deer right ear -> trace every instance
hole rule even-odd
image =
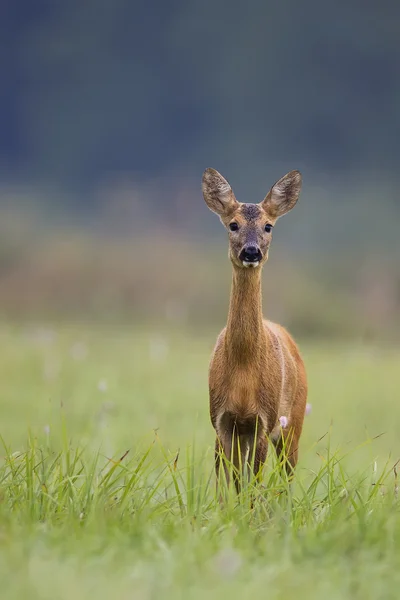
[[[275,183],[261,204],[265,211],[270,214],[273,218],[278,218],[291,210],[297,202],[300,192],[302,184],[302,177],[299,171],[291,171]]]
[[[219,172],[211,168],[207,168],[204,173],[202,180],[202,188],[204,199],[209,209],[221,217],[223,216],[227,216],[235,210],[239,205],[229,184]]]

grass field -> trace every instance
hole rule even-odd
[[[208,416],[207,371],[209,356],[217,331],[200,334],[141,330],[134,327],[93,329],[76,325],[54,329],[4,326],[0,328],[0,417],[3,448],[0,469],[0,567],[1,599],[85,599],[89,597],[131,599],[267,598],[271,600],[296,597],[333,599],[398,598],[400,586],[400,519],[395,462],[400,458],[399,420],[400,352],[390,348],[300,342],[308,369],[312,412],[306,417],[297,476],[291,490],[280,474],[271,451],[261,490],[245,490],[239,502],[233,494],[222,509],[216,501],[213,473],[213,432]],[[256,495],[254,510],[249,509],[249,491]]]

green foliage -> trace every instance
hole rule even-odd
[[[0,226],[0,316],[11,319],[35,319],[43,317],[57,319],[89,319],[93,321],[118,322],[143,321],[171,326],[189,325],[195,327],[221,328],[226,321],[232,268],[228,259],[224,232],[220,231],[220,243],[191,241],[167,231],[152,236],[147,230],[133,237],[112,235],[107,237],[74,228],[62,231],[45,231],[41,225],[27,227],[17,219],[18,226],[5,220]],[[400,278],[397,265],[393,258],[377,263],[372,256],[365,257],[361,269],[357,256],[309,259],[286,252],[278,231],[263,276],[264,315],[283,324],[295,335],[303,338],[370,339],[398,339],[400,334]],[[146,252],[146,261],[137,259]],[[146,251],[151,237],[151,253]]]
[[[211,598],[226,590],[239,599],[247,588],[260,592],[269,583],[271,598],[283,598],[287,589],[298,588],[312,598],[317,598],[324,587],[332,598],[352,598],[356,587],[360,598],[369,585],[389,598],[395,593],[397,578],[395,562],[398,558],[399,512],[395,471],[390,464],[350,474],[343,465],[343,456],[328,450],[318,471],[299,474],[291,486],[276,461],[270,464],[261,486],[249,482],[237,497],[232,488],[225,489],[224,504],[219,503],[209,465],[195,457],[190,447],[185,457],[173,456],[161,446],[162,459],[154,457],[154,444],[129,459],[126,453],[115,460],[66,444],[60,452],[52,451],[51,442],[42,448],[34,438],[30,438],[24,451],[12,453],[7,449],[0,471],[2,542],[4,567],[11,568],[16,555],[20,557],[16,578],[3,574],[8,598],[22,598],[24,589],[34,598],[47,597],[42,590],[61,598],[73,596],[83,599],[92,585],[101,599],[116,593],[125,598],[130,584],[143,590],[146,598],[161,593],[167,597],[197,597],[213,588]],[[388,572],[385,580],[379,584],[374,575],[384,565]],[[24,575],[26,565],[41,563],[48,573],[35,569]],[[69,573],[68,584],[62,584],[67,563]]]
[[[3,446],[0,468],[0,570],[3,597],[7,600],[61,598],[82,600],[93,594],[102,598],[217,598],[228,593],[233,599],[267,594],[274,600],[293,594],[310,598],[396,598],[399,582],[400,526],[396,463],[399,453],[397,426],[399,412],[396,391],[399,385],[398,353],[388,349],[315,345],[303,346],[309,376],[312,413],[306,417],[299,466],[291,486],[271,450],[261,485],[246,481],[240,496],[225,488],[225,504],[219,504],[213,470],[213,434],[207,410],[207,365],[212,339],[183,333],[140,330],[95,329],[76,325],[56,329],[4,327],[0,330],[0,400]]]

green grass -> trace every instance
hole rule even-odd
[[[207,366],[215,335],[142,331],[133,327],[122,330],[67,326],[53,331],[5,326],[0,329],[0,413],[3,448],[0,466],[0,565],[1,599],[86,599],[93,594],[97,599],[171,599],[267,597],[272,600],[287,598],[397,598],[400,581],[400,519],[395,462],[400,456],[399,422],[400,352],[390,348],[368,348],[355,345],[301,344],[309,373],[311,414],[306,417],[298,471],[290,488],[271,451],[261,489],[248,484],[239,499],[232,492],[222,508],[216,500],[213,470],[213,431],[208,417]]]

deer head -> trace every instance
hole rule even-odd
[[[241,203],[237,201],[230,185],[218,171],[209,168],[203,173],[202,186],[203,196],[208,207],[219,216],[221,221],[228,231],[229,235],[229,256],[233,264],[240,268],[259,267],[267,261],[269,249],[272,239],[272,230],[278,218],[290,211],[296,204],[301,190],[302,178],[299,171],[291,171],[275,183],[263,201],[259,204]]]

